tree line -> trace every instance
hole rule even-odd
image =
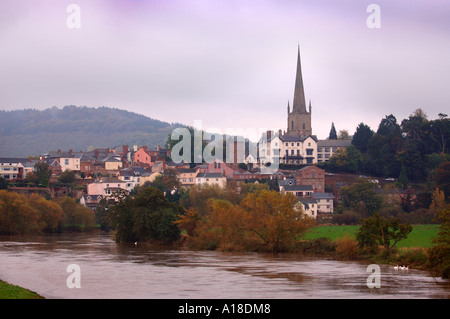
[[[95,228],[96,226],[94,213],[90,209],[81,205],[74,199],[69,197],[65,197],[57,201],[48,200],[41,196],[36,194],[25,195],[5,190],[0,190],[0,234],[13,235],[52,233],[57,233],[65,231],[81,231]]]
[[[424,182],[433,177],[439,165],[450,160],[449,148],[450,136],[450,120],[446,114],[440,113],[438,119],[430,120],[422,109],[418,109],[399,123],[394,115],[388,115],[381,120],[376,132],[362,122],[358,125],[352,139],[352,145],[345,150],[341,150],[334,154],[328,163],[323,165],[330,170],[367,174],[388,178],[400,179],[403,186],[411,182]],[[337,138],[333,125],[329,138]]]

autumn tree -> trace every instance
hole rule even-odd
[[[54,232],[59,231],[63,217],[63,213],[59,205],[36,194],[32,194],[28,196],[2,190],[0,192],[0,234],[23,234],[49,232]]]
[[[92,210],[76,202],[76,200],[69,197],[65,197],[58,201],[58,203],[64,212],[63,221],[64,227],[66,230],[77,231],[81,231],[94,228],[95,226],[95,218],[94,214]]]
[[[429,262],[430,267],[435,273],[444,278],[450,278],[450,204],[446,203],[444,197],[444,193],[438,189],[436,189],[433,195],[433,200],[430,209],[434,210],[440,223],[438,234],[436,239],[433,240],[434,245],[428,250]]]
[[[43,197],[36,194],[31,194],[28,198],[31,207],[32,207],[38,212],[39,216],[39,228],[44,232],[58,232],[61,230],[64,213],[62,209],[55,201],[47,200]]]
[[[194,243],[203,248],[216,248],[226,250],[256,250],[276,252],[293,250],[296,246],[297,240],[307,227],[308,223],[301,210],[297,208],[297,199],[291,194],[283,195],[277,192],[264,189],[253,193],[248,193],[240,203],[234,204],[229,201],[221,199],[211,199],[208,203],[208,212],[197,225]]]
[[[27,200],[26,196],[4,190],[0,190],[0,234],[7,234],[11,235],[15,234],[40,233],[39,222],[39,214],[37,210],[32,207]]]

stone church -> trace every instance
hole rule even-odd
[[[260,143],[259,156],[261,166],[269,162],[273,162],[274,157],[279,157],[279,163],[288,164],[312,164],[317,163],[317,137],[312,134],[311,107],[311,103],[309,103],[309,111],[307,111],[306,106],[300,58],[300,49],[298,47],[296,76],[295,80],[294,95],[291,112],[289,100],[287,110],[288,115],[287,126],[287,131],[267,132],[267,143]]]

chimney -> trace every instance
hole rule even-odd
[[[71,148],[69,151],[69,154],[72,154],[73,150]]]
[[[279,136],[280,138],[282,135],[282,131],[280,128],[278,132]]]
[[[144,145],[143,147],[145,152],[148,153],[148,149],[147,145]]]
[[[127,154],[128,152],[128,145],[123,145],[122,147],[123,151],[122,152],[123,154]]]
[[[271,133],[272,133],[269,129],[267,132],[267,140],[269,141],[271,138]]]

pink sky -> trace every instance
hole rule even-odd
[[[96,0],[44,1],[2,0],[0,4],[0,109],[45,108],[54,106],[75,105],[119,107],[165,121],[193,125],[195,120],[203,120],[203,127],[217,127],[224,130],[231,127],[278,128],[285,129],[287,102],[293,100],[297,47],[300,42],[304,85],[307,102],[311,99],[313,108],[313,134],[326,139],[333,121],[337,130],[346,129],[352,134],[360,122],[368,123],[375,131],[382,117],[392,113],[400,121],[421,106],[431,119],[441,112],[448,113],[450,70],[450,2],[442,0],[354,1],[313,0],[307,1],[153,0]],[[375,2],[381,7],[381,29],[368,29],[366,6]],[[68,16],[66,9],[72,2],[80,6],[81,29],[69,29],[66,24]]]

